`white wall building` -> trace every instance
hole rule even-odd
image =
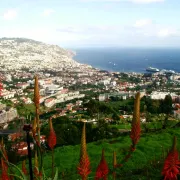
[[[174,95],[176,94],[171,94],[168,92],[158,92],[154,91],[156,92],[152,92],[150,96],[151,99],[158,99],[156,100],[161,99],[165,99],[166,95],[176,96]]]

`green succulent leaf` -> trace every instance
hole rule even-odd
[[[53,180],[58,180],[58,168],[56,168],[56,172]]]

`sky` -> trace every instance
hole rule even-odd
[[[0,11],[0,37],[22,37],[36,40],[51,44],[56,44],[63,47],[69,47],[73,48],[80,47],[180,47],[180,23],[179,19],[180,15],[180,0],[7,0],[1,2]]]

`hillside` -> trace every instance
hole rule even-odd
[[[34,40],[22,38],[1,38],[0,41],[0,65],[1,69],[6,70],[15,70],[19,69],[26,68],[34,70],[48,69],[53,70],[60,70],[63,68],[71,68],[78,67],[80,63],[78,63],[72,59],[75,54],[72,51],[66,50],[56,45],[51,45],[40,42]]]
[[[161,171],[163,167],[164,159],[167,155],[167,151],[171,148],[172,143],[172,139],[174,135],[178,138],[178,150],[180,146],[179,143],[180,134],[178,128],[174,128],[176,129],[171,129],[163,130],[159,132],[143,134],[138,145],[136,150],[133,154],[130,160],[126,163],[121,168],[117,169],[117,179],[127,180],[152,179],[157,180],[162,178]],[[117,155],[117,160],[119,164],[122,159],[127,152],[129,146],[131,142],[129,136],[125,135],[120,137],[116,139],[102,140],[95,142],[87,144],[87,148],[90,159],[92,169],[92,173],[89,175],[89,179],[93,179],[96,169],[101,157],[101,151],[103,147],[105,150],[105,155],[110,171],[111,172],[112,168],[113,151],[116,151]],[[65,173],[65,179],[80,179],[76,169],[79,160],[80,146],[76,145],[77,146],[69,146],[59,147],[55,149],[55,163],[56,167],[58,167],[60,174]],[[51,174],[51,153],[49,153],[44,156],[44,162],[45,162],[44,166],[46,173]],[[109,172],[108,180],[112,180],[112,173]]]

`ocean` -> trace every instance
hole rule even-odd
[[[180,49],[166,48],[148,48],[150,49],[142,48],[88,48],[83,48],[81,49],[75,49],[76,53],[75,60],[81,63],[92,65],[93,67],[98,68],[102,70],[114,71],[125,72],[142,72],[140,73],[146,72],[146,68],[150,66],[155,68],[162,69],[173,70],[176,72],[180,72]]]

